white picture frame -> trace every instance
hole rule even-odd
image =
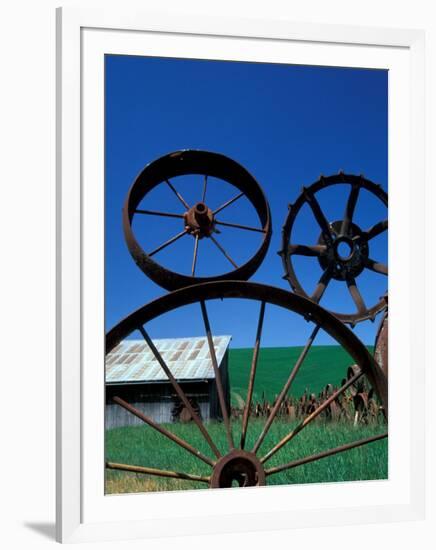
[[[171,535],[235,532],[313,526],[418,519],[424,515],[424,426],[419,414],[424,388],[424,274],[418,267],[424,254],[424,155],[424,33],[420,31],[306,24],[287,21],[182,16],[112,9],[60,8],[57,13],[57,540],[63,543],[165,536],[171,519]],[[104,183],[103,158],[103,59],[105,53],[152,54],[194,57],[220,55],[222,59],[279,60],[293,63],[387,68],[389,72],[389,121],[390,240],[402,239],[404,253],[400,259],[390,247],[390,362],[397,358],[398,368],[390,370],[390,394],[389,481],[323,486],[266,488],[259,499],[258,489],[230,493],[226,490],[103,497],[102,435],[104,379],[97,365],[103,366],[104,330],[102,279],[104,254],[102,241],[104,217],[101,203]],[[300,498],[286,498],[290,490]],[[358,493],[358,505],[350,505]],[[311,504],[316,490],[316,508]],[[401,464],[394,458],[401,452]]]

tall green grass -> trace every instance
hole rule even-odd
[[[204,475],[210,475],[210,467],[154,430],[145,425],[113,429],[106,432],[106,457],[107,461],[137,465]],[[387,479],[388,473],[387,439],[385,439],[371,444],[267,477],[268,484],[288,484],[317,483],[360,480]],[[385,431],[387,427],[380,425],[354,426],[345,422],[332,423],[322,420],[310,424],[266,463],[267,467],[275,466]],[[205,489],[207,485],[193,482],[160,478],[146,475],[106,470],[106,493],[112,493],[194,489]],[[213,458],[211,451],[195,425],[190,424],[170,424],[165,427],[184,439],[205,454]],[[259,456],[263,456],[268,450],[291,430],[297,424],[278,420],[272,426],[260,450]],[[207,428],[218,448],[224,453],[228,451],[223,423],[209,422]],[[251,450],[264,424],[265,419],[250,419],[246,449]],[[232,428],[236,444],[240,441],[240,421],[234,420]]]

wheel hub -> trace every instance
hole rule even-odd
[[[215,222],[214,215],[211,209],[203,202],[198,202],[187,211],[184,215],[184,219],[185,227],[190,234],[201,238],[210,236],[214,232]]]
[[[317,243],[328,246],[325,254],[319,256],[318,260],[323,270],[329,269],[334,279],[340,281],[344,281],[348,278],[358,276],[365,268],[366,261],[369,256],[369,251],[368,242],[359,226],[353,223],[350,224],[346,235],[341,235],[342,220],[337,220],[330,224],[332,234],[332,238],[331,242],[327,243],[324,238],[322,232]]]
[[[262,464],[255,454],[245,451],[235,449],[228,454],[220,458],[215,465],[210,482],[212,488],[246,487],[255,486],[261,486],[265,485],[265,471]]]

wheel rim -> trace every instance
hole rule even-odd
[[[271,236],[271,219],[269,205],[262,189],[252,175],[243,167],[231,159],[223,155],[206,151],[184,150],[166,155],[147,165],[134,182],[127,195],[123,210],[123,226],[126,243],[131,254],[139,268],[156,283],[169,291],[198,283],[216,280],[246,280],[253,275],[260,265],[267,252]],[[153,250],[145,252],[133,232],[132,223],[134,215],[148,215],[179,218],[181,222],[181,231]],[[219,240],[215,232],[219,226],[220,230],[236,230],[256,232],[261,236],[261,242],[252,257],[239,266]],[[189,262],[191,270],[190,275],[170,270],[159,264],[153,257],[157,254],[186,236],[194,237],[192,260]],[[195,276],[201,239],[209,239],[220,253],[227,264],[231,264],[232,270],[205,277]],[[137,208],[139,204],[150,191],[160,184],[166,185],[177,197],[183,209],[181,213],[151,211]],[[221,213],[229,206],[245,196],[257,214],[260,226],[248,226],[226,221],[221,218]],[[172,183],[171,178],[190,174],[202,175],[204,179],[198,201],[193,204],[187,202]],[[207,187],[208,177],[218,178],[234,186],[239,192],[229,200],[213,208],[207,204]]]
[[[365,231],[353,222],[353,217],[360,190],[364,189],[375,195],[387,208],[388,200],[387,194],[380,186],[361,176],[340,173],[327,177],[321,177],[317,182],[304,189],[294,204],[290,205],[288,215],[282,230],[282,246],[280,252],[285,272],[285,278],[296,293],[318,303],[320,302],[330,281],[335,280],[345,282],[357,310],[356,314],[332,311],[337,318],[353,326],[357,323],[369,319],[373,321],[378,313],[385,309],[386,303],[382,297],[376,304],[367,307],[357,285],[356,279],[367,269],[388,276],[388,267],[372,259],[370,253],[370,241],[388,229],[388,222],[386,218]],[[316,193],[331,186],[348,183],[351,187],[342,219],[328,222],[316,198]],[[318,241],[315,245],[292,244],[292,233],[295,222],[304,203],[309,205],[321,230]],[[322,270],[322,274],[312,295],[305,291],[297,276],[292,258],[296,255],[315,257]],[[340,254],[337,248],[344,243],[349,247],[350,253],[347,257]]]

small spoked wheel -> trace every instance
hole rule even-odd
[[[270,209],[264,193],[255,179],[245,168],[226,156],[210,152],[191,150],[183,150],[166,155],[147,165],[137,178],[128,193],[123,210],[123,227],[128,248],[139,268],[156,283],[169,291],[200,282],[231,279],[246,280],[257,270],[266,254],[271,236]],[[253,256],[241,263],[221,240],[221,232],[233,232],[230,243],[235,251],[239,249],[232,240],[238,241],[238,232],[246,232],[259,235]],[[199,272],[198,260],[201,253],[202,241],[209,241],[223,260],[222,272],[217,264],[217,273],[202,276]],[[180,219],[179,231],[157,246],[147,247],[147,237],[153,237],[155,232],[153,221],[160,218],[167,222],[169,218]],[[165,187],[176,198],[182,211],[176,212],[167,209],[150,209],[147,205],[148,195],[159,186]],[[228,207],[241,204],[244,196],[255,215],[258,224],[240,223],[241,219],[229,219],[226,215]],[[191,201],[186,199],[176,180],[179,176],[197,176],[198,184],[195,200]],[[176,272],[161,264],[155,259],[160,253],[170,251],[179,260],[177,265],[185,265],[185,272]],[[226,199],[218,200],[216,196],[211,198],[210,178],[219,179],[221,186],[233,188],[233,195]],[[181,258],[182,252],[177,252],[176,247],[188,238],[192,239],[192,246],[186,259]],[[146,231],[134,233],[133,220],[136,216],[145,217],[147,221]]]
[[[366,378],[387,418],[387,382],[386,377],[366,348],[352,332],[334,316],[312,301],[278,288],[250,282],[232,281],[196,284],[176,291],[150,302],[127,317],[112,329],[106,336],[106,357],[116,354],[125,354],[123,344],[137,333],[142,341],[134,345],[146,347],[153,356],[153,369],[160,368],[177,396],[190,413],[192,430],[199,437],[186,439],[187,431],[172,431],[170,426],[158,422],[118,395],[113,395],[113,401],[195,458],[193,464],[199,466],[197,471],[179,471],[181,461],[167,462],[162,469],[156,464],[123,464],[106,455],[106,467],[111,470],[124,471],[207,484],[210,488],[265,486],[276,474],[386,438],[387,431],[374,433],[370,436],[331,447],[330,436],[325,435],[329,448],[298,458],[292,451],[292,441],[309,425],[324,414],[327,419],[333,405],[340,403],[341,396],[362,377]],[[208,354],[201,357],[203,361],[208,358],[213,368],[216,399],[220,409],[220,421],[211,424],[202,419],[183,387],[183,378],[171,358],[166,359],[149,333],[153,326],[165,327],[169,325],[159,318],[179,312],[182,316],[185,305],[189,310],[189,324],[198,328],[200,324]],[[356,366],[353,374],[341,382],[309,410],[303,412],[301,417],[290,421],[283,421],[284,408],[295,380],[312,347],[313,342],[320,332],[340,346]],[[246,383],[240,415],[235,418],[232,414],[221,369],[217,359],[214,335],[209,311],[218,316],[217,307],[228,307],[234,311],[235,299],[240,310],[250,306],[257,314],[249,316],[252,320],[253,348],[249,355],[246,373]],[[294,320],[300,322],[309,336],[304,346],[296,348],[296,354],[286,367],[280,390],[264,421],[254,418],[254,400],[257,375],[265,376],[258,367],[262,339],[272,331],[263,327],[268,322],[278,330],[278,321],[283,324],[283,315],[290,316],[291,322],[288,326],[295,326]],[[267,363],[267,374],[270,380],[278,380],[273,366]],[[155,460],[169,458],[155,453]],[[291,447],[290,454],[282,452]]]
[[[333,280],[344,282],[355,305],[356,310],[353,314],[340,311],[332,312],[342,321],[352,325],[368,319],[374,320],[376,315],[386,307],[386,301],[382,298],[375,305],[367,306],[355,280],[367,269],[385,276],[388,276],[388,267],[371,256],[371,240],[388,230],[388,222],[387,218],[380,221],[369,228],[360,228],[353,220],[360,192],[363,188],[374,195],[386,208],[388,203],[387,193],[378,185],[361,176],[341,173],[321,178],[309,187],[305,188],[295,202],[290,207],[282,232],[282,247],[279,253],[282,258],[286,278],[293,290],[299,294],[316,302],[320,302],[329,284]],[[342,218],[329,222],[315,195],[330,186],[349,184],[350,189]],[[309,206],[319,227],[320,231],[317,242],[312,244],[304,243],[296,244],[293,239],[293,228],[304,204]],[[297,276],[293,262],[294,256],[304,256],[316,258],[322,272],[321,276],[313,292],[306,291]]]

